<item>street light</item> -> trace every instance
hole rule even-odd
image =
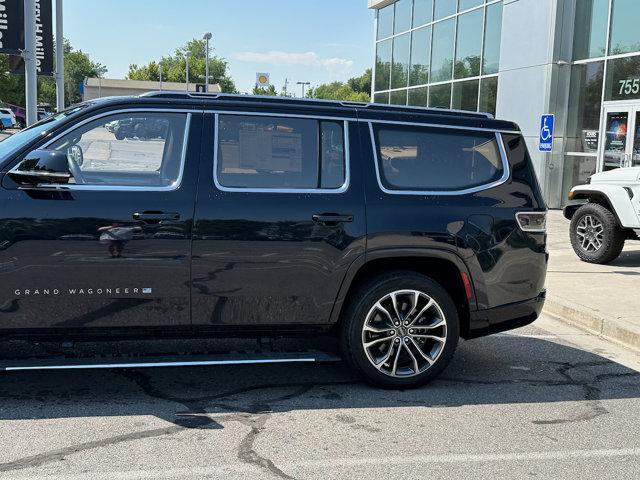
[[[302,89],[302,98],[304,98],[305,92],[305,86],[310,86],[310,82],[297,82],[298,85],[301,85]]]
[[[191,56],[191,52],[187,51],[185,54],[186,64],[186,90],[188,93],[189,89],[189,60]]]
[[[208,93],[209,83],[209,42],[212,38],[212,34],[210,32],[206,32],[202,38],[206,40],[206,44],[205,67],[205,93]]]

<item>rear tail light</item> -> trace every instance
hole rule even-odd
[[[516,214],[516,218],[519,226],[521,230],[525,232],[536,233],[542,233],[546,232],[546,228],[547,212],[520,212]]]

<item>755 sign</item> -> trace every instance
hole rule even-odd
[[[620,88],[619,93],[620,96],[627,95],[625,96],[632,95],[636,95],[640,93],[640,78],[636,78],[632,79],[628,79],[619,81]]]

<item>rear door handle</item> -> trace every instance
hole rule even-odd
[[[133,219],[148,222],[157,222],[165,220],[180,220],[180,213],[161,213],[163,212],[155,213],[146,213],[133,213]]]
[[[312,216],[313,221],[319,223],[327,225],[335,225],[339,223],[348,223],[353,222],[353,215],[329,214],[317,214]]]

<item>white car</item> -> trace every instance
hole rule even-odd
[[[601,264],[611,262],[619,256],[626,240],[640,240],[640,167],[631,167],[612,170],[595,174],[587,180],[586,184],[573,187],[569,194],[569,199],[579,202],[568,205],[564,210],[565,217],[571,220],[570,231],[571,244],[575,252],[583,261]]]
[[[0,108],[0,119],[1,129],[11,128],[15,127],[16,123],[17,123],[15,115],[11,109],[4,107]]]

